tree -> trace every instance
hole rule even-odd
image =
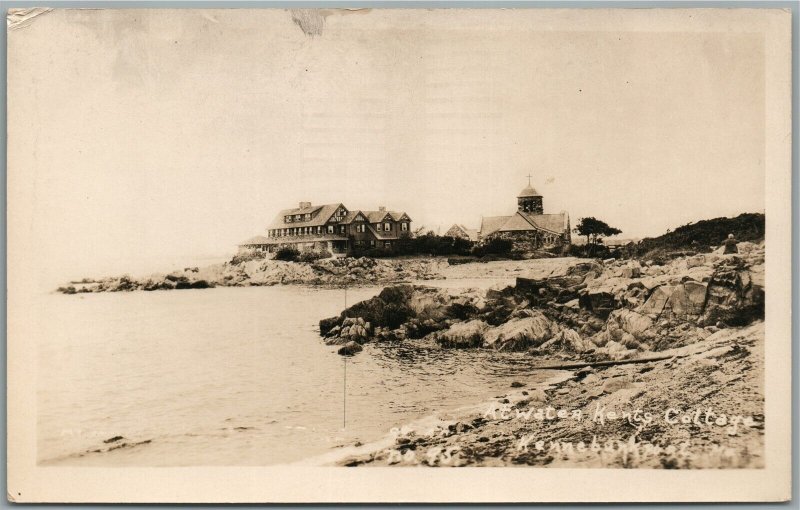
[[[593,217],[586,217],[581,219],[573,230],[573,232],[586,237],[587,239],[587,244],[593,245],[597,245],[602,237],[616,235],[622,233],[622,231],[616,228],[610,226],[606,223]]]

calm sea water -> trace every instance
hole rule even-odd
[[[508,391],[511,381],[534,382],[544,378],[530,371],[531,359],[522,354],[446,350],[414,347],[411,343],[389,346],[367,345],[363,352],[346,360],[321,341],[317,329],[319,319],[339,313],[344,306],[345,291],[296,287],[268,287],[47,296],[40,311],[45,331],[38,349],[38,459],[41,464],[110,465],[262,465],[293,462],[322,454],[357,440],[366,443],[385,437],[390,429],[421,417],[450,412]],[[379,288],[347,290],[348,304],[376,295]],[[149,442],[109,451],[105,440],[122,435],[127,443]]]

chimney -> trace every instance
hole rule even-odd
[[[378,209],[379,212],[384,212],[386,211],[386,207],[384,206],[379,206]]]
[[[299,202],[299,208],[302,209],[310,208],[311,206],[311,202]]]

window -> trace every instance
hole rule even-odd
[[[385,223],[384,224],[384,230],[386,231],[390,231],[391,229],[391,224],[387,222]]]
[[[322,226],[317,226],[317,234],[321,234],[322,232]]]
[[[375,247],[375,240],[370,240],[370,245],[371,247]]]
[[[391,246],[391,241],[386,241],[385,243],[385,247],[388,248],[392,247]]]
[[[401,224],[401,231],[408,231],[408,223],[404,222],[402,223]]]
[[[345,234],[346,232],[346,227],[345,225],[341,225],[340,228],[340,232],[341,234]]]
[[[379,223],[377,225],[377,231],[382,231],[382,225],[383,224]]]
[[[298,214],[296,214],[294,219],[297,221],[300,221],[302,219],[302,215]]]
[[[291,216],[287,216],[284,218],[284,222],[286,223],[290,223],[292,222],[292,218]]]
[[[363,224],[359,224],[361,225],[356,225],[356,232],[360,232],[361,233],[365,232],[365,225]]]
[[[328,225],[327,230],[328,233],[334,233],[334,226],[332,225]]]

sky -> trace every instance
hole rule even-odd
[[[765,91],[763,38],[756,33],[663,29],[642,30],[623,19],[602,24],[568,16],[551,23],[539,13],[439,11],[326,11],[304,15],[310,35],[288,10],[198,10],[56,10],[9,34],[9,180],[21,190],[8,202],[25,201],[32,208],[25,224],[37,249],[50,253],[43,277],[60,279],[168,269],[232,255],[238,242],[264,231],[277,212],[306,200],[316,204],[341,202],[351,209],[405,210],[417,226],[443,233],[455,222],[477,229],[482,216],[513,214],[517,194],[529,181],[544,197],[545,212],[568,211],[573,225],[582,217],[595,216],[622,230],[622,238],[653,236],[692,221],[764,210]]]

